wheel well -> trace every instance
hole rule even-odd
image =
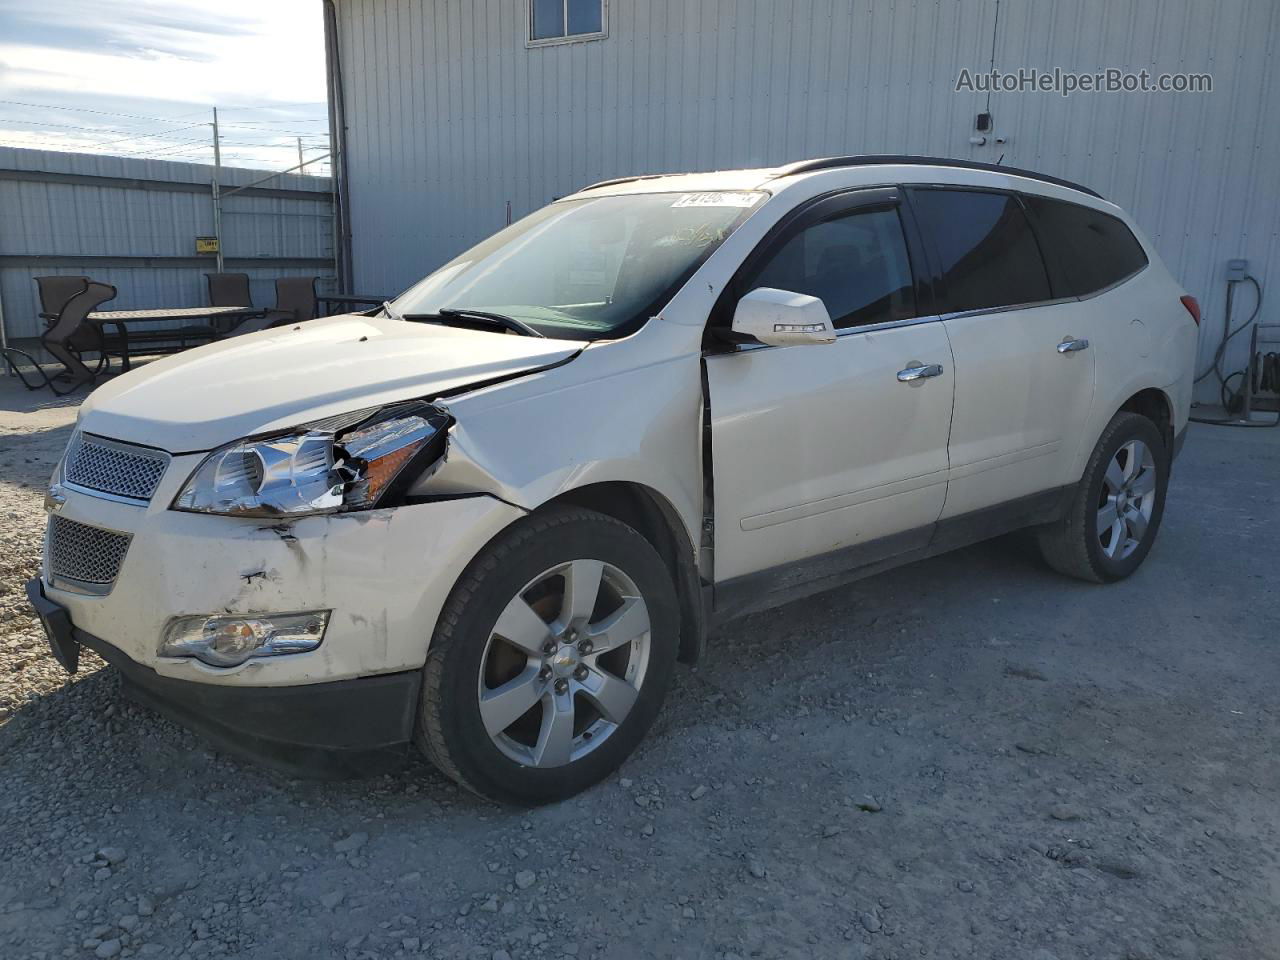
[[[1121,405],[1120,410],[1136,413],[1153,421],[1159,429],[1167,450],[1172,451],[1173,447],[1172,412],[1168,397],[1161,390],[1154,388],[1147,388],[1133,395]]]
[[[603,482],[578,488],[556,497],[543,506],[570,504],[605,514],[632,527],[652,545],[669,569],[680,605],[681,627],[679,658],[682,662],[695,663],[706,646],[701,584],[690,539],[676,511],[665,498],[643,485],[625,482]]]

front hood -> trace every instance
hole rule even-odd
[[[290,427],[312,420],[395,401],[437,395],[463,387],[531,371],[568,360],[584,346],[581,342],[534,338],[359,316],[343,316],[237,337],[159,360],[111,381],[94,391],[82,406],[79,427],[87,432],[180,453],[208,450],[246,436]]]

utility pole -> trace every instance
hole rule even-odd
[[[297,141],[298,161],[299,171],[301,172],[304,165],[302,141],[300,136],[298,136]]]
[[[212,182],[213,222],[214,234],[217,246],[216,259],[216,269],[218,273],[224,272],[224,263],[222,245],[221,218],[220,171],[220,143],[217,108],[213,106],[213,124],[214,174]]]

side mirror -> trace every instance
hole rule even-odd
[[[836,342],[836,335],[827,310],[822,300],[812,296],[767,287],[755,289],[741,298],[736,307],[731,326],[733,333],[747,336],[767,345],[784,346],[807,344],[828,344]]]

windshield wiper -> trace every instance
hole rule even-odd
[[[442,308],[434,313],[408,314],[397,317],[397,319],[425,322],[456,321],[478,321],[495,325],[519,335],[541,338],[546,337],[530,325],[520,320],[497,313],[461,308]]]
[[[518,319],[497,313],[460,308],[443,308],[438,311],[439,315],[446,318],[469,319],[476,319],[489,322],[521,335],[544,338],[544,335],[527,323]]]

